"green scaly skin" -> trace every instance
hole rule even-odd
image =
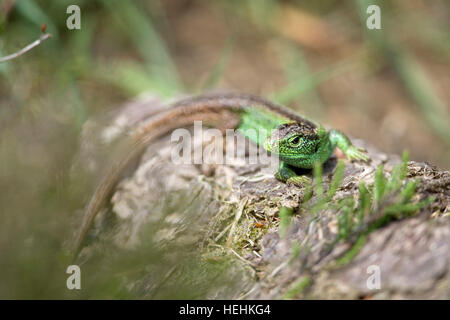
[[[312,169],[316,163],[322,164],[328,160],[336,147],[343,151],[349,160],[359,160],[368,161],[369,158],[363,149],[353,146],[348,137],[340,131],[333,129],[327,132],[322,125],[315,123],[316,128],[309,127],[298,123],[295,123],[286,118],[282,117],[275,113],[254,109],[250,107],[241,113],[242,120],[237,130],[243,134],[250,140],[262,146],[268,151],[278,156],[281,161],[278,170],[275,174],[276,179],[280,181],[297,185],[301,185],[308,181],[306,177],[297,175],[293,168]],[[262,131],[267,133],[262,135],[254,134]]]

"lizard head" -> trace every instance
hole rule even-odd
[[[304,160],[311,159],[319,152],[325,131],[322,127],[311,126],[309,123],[287,123],[279,126],[273,131],[265,143],[265,148],[270,152],[278,155],[280,159],[295,166]]]

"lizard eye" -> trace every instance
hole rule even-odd
[[[300,143],[300,136],[296,136],[292,138],[289,141],[290,145],[293,147],[297,147]]]

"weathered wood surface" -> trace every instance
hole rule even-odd
[[[176,165],[172,163],[170,137],[166,136],[150,146],[138,164],[120,183],[111,201],[111,208],[97,219],[94,234],[98,237],[82,252],[86,259],[103,249],[99,243],[110,242],[120,248],[132,248],[140,244],[142,227],[157,222],[159,226],[151,240],[162,245],[168,242],[194,246],[203,258],[212,259],[225,256],[233,261],[231,276],[240,285],[211,289],[207,296],[211,298],[254,298],[258,299],[295,298],[343,298],[347,299],[368,298],[429,298],[450,299],[450,174],[425,163],[410,161],[408,165],[408,177],[420,180],[416,199],[432,195],[436,197],[434,203],[413,216],[389,224],[370,233],[364,245],[352,260],[345,264],[335,263],[354,245],[347,242],[339,243],[329,252],[330,245],[337,236],[337,212],[330,209],[313,216],[302,205],[305,188],[287,185],[274,180],[271,167],[246,164],[245,156],[237,159],[231,164],[201,165]],[[151,113],[161,107],[153,98],[144,98],[138,103],[132,103],[117,114],[110,114],[106,122],[91,123],[82,148],[81,163],[95,172],[105,171],[103,158],[108,157],[109,141],[122,131],[126,131],[140,114]],[[361,141],[353,140],[356,144],[367,148],[372,159],[369,164],[345,162],[344,178],[334,200],[350,194],[357,197],[359,181],[372,184],[377,166],[383,162],[387,176],[400,158],[385,154]],[[295,213],[285,235],[280,238],[278,212],[281,206],[293,208]],[[380,271],[380,289],[368,289],[368,266],[376,266]],[[338,153],[325,164],[323,177],[325,185],[329,183],[336,166]],[[104,223],[105,215],[115,217],[114,229]],[[297,289],[306,278],[308,283],[302,291]],[[193,141],[197,147],[203,142]],[[301,249],[294,255],[293,248]]]

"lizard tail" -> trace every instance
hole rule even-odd
[[[76,236],[72,252],[72,261],[76,260],[83,245],[87,234],[97,214],[111,197],[115,187],[122,177],[125,170],[144,152],[146,148],[151,142],[175,129],[185,126],[191,125],[196,121],[203,121],[204,126],[217,127],[225,129],[232,129],[236,128],[240,121],[239,114],[235,112],[238,108],[234,105],[229,104],[225,105],[206,106],[202,104],[193,104],[188,106],[184,105],[177,106],[141,124],[131,138],[133,142],[130,144],[129,149],[125,156],[110,167],[106,174],[97,187],[86,208],[81,226]]]

